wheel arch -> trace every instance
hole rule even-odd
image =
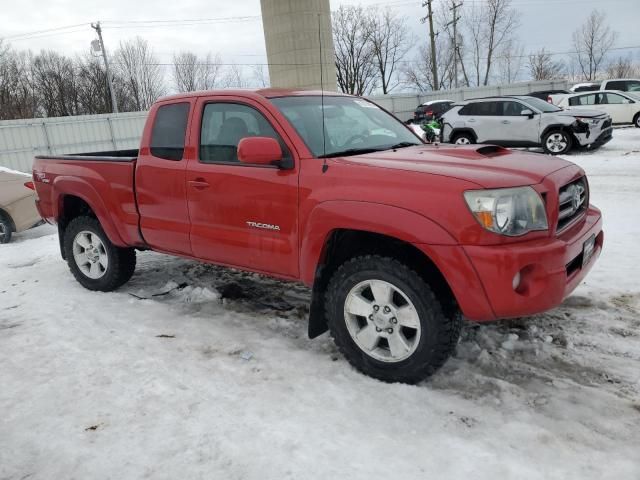
[[[478,138],[476,133],[472,128],[468,127],[460,127],[456,128],[453,128],[450,135],[449,134],[450,143],[453,143],[455,138],[462,133],[466,133],[470,135],[472,137],[474,142],[476,143],[478,142]]]
[[[13,233],[16,231],[16,226],[14,221],[12,217],[6,209],[0,208],[0,217],[7,219],[11,227]]]
[[[409,242],[389,235],[370,231],[339,228],[331,231],[326,240],[315,274],[313,285],[308,330],[309,338],[315,338],[328,330],[325,314],[325,295],[330,279],[339,267],[345,262],[355,257],[366,255],[376,255],[394,258],[413,268],[433,290],[443,303],[443,307],[451,314],[458,308],[454,294],[448,282],[436,264],[425,253]]]
[[[111,215],[102,198],[94,187],[81,179],[69,177],[57,177],[53,184],[53,214],[58,224],[59,232],[63,232],[70,221],[79,215],[86,214],[92,215],[97,218],[110,241],[115,245],[123,247],[127,246],[112,219]]]

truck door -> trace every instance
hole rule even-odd
[[[150,110],[149,117],[154,123],[146,127],[144,132],[135,172],[135,188],[140,218],[140,228],[145,241],[155,249],[172,253],[191,254],[191,249],[189,235],[190,225],[187,207],[187,200],[185,178],[187,161],[185,153],[185,141],[188,124],[189,113],[193,100],[185,100],[185,102],[158,104]]]
[[[197,155],[189,161],[187,172],[187,191],[189,215],[191,223],[190,239],[193,255],[214,262],[294,278],[298,277],[298,162],[293,149],[280,125],[259,104],[244,98],[225,97],[219,100],[200,99],[196,106],[194,123],[200,122],[199,135],[194,134],[191,140]],[[276,167],[241,164],[237,157],[237,147],[240,140],[249,136],[266,136],[279,140],[285,156],[291,157],[294,168],[285,170]]]

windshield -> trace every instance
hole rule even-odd
[[[325,139],[323,135],[322,97],[317,96],[274,97],[271,101],[284,115],[302,138],[315,157],[325,157],[347,155],[418,145],[422,143],[405,125],[372,103],[360,98],[335,96],[324,96],[324,119]]]
[[[562,109],[544,100],[533,97],[528,97],[524,98],[521,98],[522,101],[532,107],[540,111],[545,113],[561,111]]]

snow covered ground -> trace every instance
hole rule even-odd
[[[435,377],[417,386],[383,384],[355,372],[339,354],[327,336],[311,341],[305,337],[309,294],[306,288],[152,253],[142,253],[134,279],[115,294],[91,293],[77,284],[60,258],[54,227],[43,226],[16,236],[15,243],[0,246],[0,479],[166,479],[461,479],[640,479],[640,134],[640,129],[616,129],[614,140],[599,151],[569,156],[589,173],[593,200],[605,214],[605,251],[589,277],[559,309],[531,318],[490,325],[467,324],[456,355]]]

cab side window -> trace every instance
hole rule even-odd
[[[524,105],[514,101],[506,101],[502,103],[502,116],[521,116],[521,111],[529,107],[524,106]]]
[[[622,104],[627,103],[626,98],[620,95],[611,93],[607,93],[605,94],[601,94],[599,104]]]
[[[160,106],[156,112],[154,123],[151,136],[150,149],[151,155],[160,158],[176,161],[182,160],[184,151],[185,139],[189,109],[189,103],[178,103]]]
[[[594,105],[598,102],[596,100],[597,94],[590,94],[588,95],[584,95],[576,97],[569,98],[569,105],[572,106],[590,105]]]
[[[283,141],[265,117],[257,110],[246,105],[234,103],[210,103],[205,105],[202,119],[199,152],[199,162],[204,163],[239,163],[237,155],[237,148],[241,138],[256,136],[274,138],[279,142],[283,151],[283,156],[287,157],[288,153]]]

